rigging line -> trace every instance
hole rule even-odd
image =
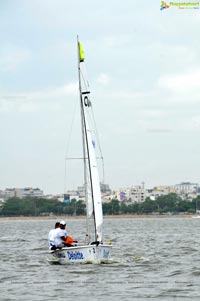
[[[64,159],[67,160],[84,160],[84,159],[88,160],[88,157],[68,157]],[[96,159],[103,159],[103,157],[99,156],[101,157],[96,157]]]
[[[64,179],[64,192],[66,192],[67,184],[67,163],[66,158],[68,157],[69,149],[72,133],[72,129],[74,124],[75,118],[75,114],[77,109],[78,101],[75,102],[74,110],[72,116],[71,125],[69,131],[67,144],[66,142],[65,160],[65,164]]]
[[[65,161],[65,165],[64,178],[64,194],[65,194],[67,186],[66,182],[68,181],[66,181],[67,177],[66,172],[67,167],[66,160]]]
[[[75,103],[74,110],[72,116],[71,126],[70,126],[68,138],[68,142],[66,144],[66,148],[65,157],[67,158],[68,156],[70,143],[72,134],[72,130],[75,120],[75,116],[77,108],[78,102],[77,100]]]
[[[87,80],[84,80],[88,82],[87,83],[88,89],[90,87],[88,78],[89,78],[87,73],[87,69],[85,64],[83,67],[83,70],[85,74],[85,79]]]

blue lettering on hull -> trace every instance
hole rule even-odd
[[[71,260],[80,260],[84,259],[83,253],[79,251],[73,251],[75,252],[71,251],[67,251],[68,259]]]
[[[104,249],[103,252],[103,258],[108,258],[109,254],[109,250]]]

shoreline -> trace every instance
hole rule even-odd
[[[60,220],[65,219],[63,220],[76,219],[85,219],[85,216],[78,216],[58,215],[53,215],[51,216],[6,216],[0,216],[0,221],[7,220]],[[123,214],[119,215],[104,215],[103,218],[106,219],[129,219],[134,218],[132,219],[141,218],[150,218],[148,219],[155,218],[191,218],[195,216],[195,214],[191,214],[173,215],[166,214],[158,215],[160,214],[154,215],[148,215],[146,214],[142,215],[138,215]]]

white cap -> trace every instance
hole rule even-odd
[[[61,226],[62,225],[66,225],[66,223],[63,219],[62,221],[60,221]]]

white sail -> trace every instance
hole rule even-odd
[[[88,165],[86,168],[87,168],[87,173],[86,177],[87,176],[86,190],[86,194],[87,210],[87,217],[90,218],[93,214],[94,210],[93,209],[93,205],[92,194],[90,182],[90,173]]]
[[[91,115],[92,111],[91,102],[89,98],[89,91],[88,82],[84,74],[84,61],[85,57],[81,43],[78,40],[78,54],[79,62],[78,66],[79,76],[79,87],[81,103],[82,132],[83,138],[83,152],[85,160],[84,166],[85,172],[86,197],[87,207],[87,216],[90,217],[93,213],[94,218],[95,236],[95,240],[102,242],[102,227],[103,223],[102,202],[100,188],[100,184],[95,152],[95,143],[92,136],[91,127],[89,123]]]
[[[95,152],[95,143],[92,137],[92,134],[87,120],[85,115],[86,129],[86,131],[88,147],[88,163],[90,170],[90,186],[88,189],[88,215],[94,214],[95,222],[96,238],[98,241],[102,241],[102,228],[103,222],[102,203],[99,176],[98,171]],[[90,108],[85,108],[88,109]]]

